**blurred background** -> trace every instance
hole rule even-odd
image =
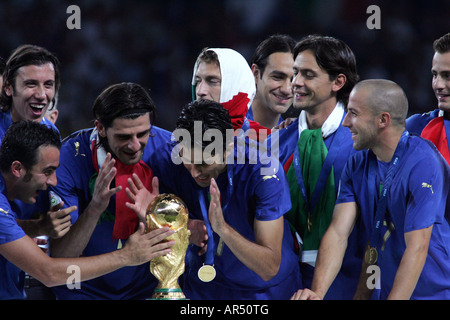
[[[333,36],[346,42],[355,53],[361,79],[374,78],[388,78],[401,85],[408,95],[410,106],[410,114],[432,110],[437,105],[431,87],[431,61],[433,53],[432,45],[433,41],[450,31],[450,0],[393,0],[387,1],[347,0],[158,0],[151,1],[127,0],[86,0],[82,1],[48,0],[0,0],[0,56],[6,59],[15,48],[22,44],[28,43],[43,46],[58,56],[62,65],[62,84],[59,96],[60,115],[57,124],[63,137],[76,130],[93,126],[91,107],[98,94],[105,88],[114,83],[128,81],[139,83],[148,89],[157,106],[158,114],[157,125],[168,130],[174,129],[176,119],[183,105],[191,100],[191,80],[194,62],[203,47],[228,47],[237,50],[249,61],[258,43],[273,33],[286,33],[298,40],[307,35],[314,33]],[[81,30],[69,30],[65,23],[72,13],[66,13],[67,7],[74,4],[78,5],[81,12]],[[381,11],[381,29],[367,29],[366,22],[372,13],[366,13],[367,7],[373,4],[379,6]]]

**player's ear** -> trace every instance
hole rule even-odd
[[[97,120],[96,119],[94,123],[100,136],[104,138],[106,137],[106,128]]]
[[[345,75],[341,73],[342,74],[338,74],[336,78],[334,79],[332,89],[335,92],[337,92],[343,88],[347,80],[346,76]]]
[[[378,124],[380,128],[389,126],[391,121],[391,115],[387,112],[382,112],[378,117]]]
[[[26,174],[26,170],[22,163],[20,161],[16,160],[11,164],[11,165],[10,169],[12,174],[16,177],[19,178],[22,176],[23,176]]]

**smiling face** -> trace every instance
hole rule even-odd
[[[148,141],[151,126],[149,113],[146,113],[134,119],[124,118],[116,118],[112,123],[111,127],[105,128],[100,122],[96,121],[97,130],[101,136],[107,139],[107,146],[105,146],[112,155],[126,165],[130,165],[138,163],[141,159],[146,145]]]
[[[294,70],[293,89],[294,99],[293,104],[295,108],[306,110],[312,110],[319,106],[332,103],[333,107],[336,103],[336,92],[341,88],[336,86],[336,81],[330,79],[329,74],[318,66],[314,53],[310,50],[306,50],[299,53],[296,58],[294,64]]]
[[[293,71],[292,67],[294,62],[292,54],[289,52],[277,52],[272,54],[268,57],[267,64],[262,75],[260,73],[260,69],[255,65],[252,66],[253,74],[254,72],[257,91],[255,99],[259,101],[270,110],[274,113],[281,114],[287,111],[287,110],[292,103],[292,85]]]
[[[29,65],[18,68],[14,86],[8,83],[5,86],[5,93],[12,98],[11,117],[14,123],[23,120],[30,120],[40,122],[44,116],[48,107],[55,95],[55,71],[52,63],[48,63],[41,65]]]
[[[378,134],[376,123],[377,116],[374,115],[367,104],[368,91],[364,90],[354,90],[350,95],[348,105],[348,111],[343,121],[342,125],[349,128],[352,134],[353,146],[354,150],[362,150],[374,148],[374,143]]]
[[[40,191],[43,190],[47,190],[48,186],[56,186],[57,183],[56,170],[59,165],[59,156],[60,154],[59,149],[53,146],[41,146],[38,150],[38,163],[32,167],[31,170],[24,170],[21,181],[18,182],[17,186],[17,190],[15,198],[29,204],[35,203]]]
[[[436,52],[433,58],[432,65],[432,87],[435,93],[436,97],[438,101],[438,108],[447,112],[450,112],[450,52],[442,53]]]

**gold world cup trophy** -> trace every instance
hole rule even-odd
[[[157,278],[159,282],[152,296],[152,299],[161,300],[182,300],[186,298],[178,283],[178,279],[183,273],[185,269],[185,256],[189,241],[190,232],[187,228],[188,216],[188,212],[184,203],[180,198],[172,194],[160,194],[152,200],[147,209],[146,218],[146,233],[156,229],[164,227],[169,227],[176,231],[164,241],[173,240],[176,242],[172,247],[172,251],[169,254],[152,259],[150,263],[150,272]]]

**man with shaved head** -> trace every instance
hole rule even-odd
[[[342,125],[348,127],[352,133],[353,147],[359,151],[350,158],[344,169],[332,221],[322,240],[311,289],[299,290],[292,299],[319,299],[324,296],[338,271],[347,246],[348,236],[353,228],[358,228],[366,249],[359,285],[354,298],[405,299],[450,299],[450,258],[446,253],[450,248],[450,228],[445,216],[448,191],[449,168],[432,143],[405,130],[405,120],[408,109],[408,103],[404,92],[396,83],[386,80],[366,80],[357,84],[350,94],[347,113]],[[372,294],[375,288],[380,289],[376,294]]]

